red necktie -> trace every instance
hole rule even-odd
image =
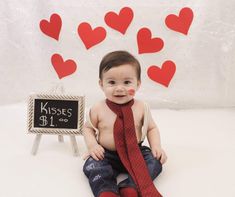
[[[117,115],[114,125],[114,139],[116,148],[119,156],[123,164],[134,181],[137,187],[137,189],[141,197],[161,197],[161,194],[157,190],[154,185],[143,157],[138,145],[135,129],[133,114],[131,107],[135,101],[133,99],[125,104],[117,104],[110,101],[106,98],[106,103],[111,110]]]

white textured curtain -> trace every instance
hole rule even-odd
[[[46,0],[2,0],[0,4],[0,97],[0,104],[24,101],[31,92],[49,92],[57,86],[63,86],[67,94],[85,94],[88,106],[98,99],[102,99],[103,95],[98,85],[98,68],[101,58],[108,52],[121,49],[130,51],[138,58],[142,66],[142,86],[136,97],[147,101],[154,107],[178,108],[205,107],[235,107],[235,0],[224,1],[218,0],[211,1],[207,0],[183,0],[179,1],[173,0],[164,1],[158,0],[137,0],[133,1],[99,0],[62,0],[58,1]],[[110,11],[118,12],[125,6],[131,7],[134,12],[134,18],[125,35],[123,35],[107,26],[104,20],[105,14]],[[190,7],[194,13],[194,18],[187,36],[173,31],[166,27],[164,22],[167,15],[172,14],[178,14],[183,7]],[[106,39],[101,43],[87,50],[83,44],[77,33],[77,26],[83,22],[88,22],[94,27],[101,26],[105,28],[107,32]],[[153,36],[162,38],[165,44],[163,50],[157,53],[139,54],[136,39],[137,31],[143,27],[148,27],[151,31]],[[161,66],[165,60],[173,60],[176,65],[176,72],[167,88],[149,79],[147,75],[147,69],[152,65]],[[60,80],[57,75],[51,63],[51,57],[55,52],[62,55],[64,59],[73,59],[77,65],[77,69],[75,73]],[[39,22],[43,19],[49,20],[52,13],[58,13],[62,20],[62,27],[59,41],[54,40],[42,33],[39,27]]]

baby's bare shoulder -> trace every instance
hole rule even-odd
[[[135,102],[133,107],[134,107],[133,111],[134,110],[138,113],[144,114],[145,109],[145,105],[144,101],[140,100],[136,100],[135,98]]]
[[[99,113],[101,109],[105,107],[105,101],[103,100],[100,101],[94,104],[91,108],[90,113],[93,113],[98,114]]]
[[[103,104],[104,106],[104,101],[100,101],[96,103],[91,106],[88,112],[89,113],[89,117],[92,124],[93,124],[96,128],[99,120],[100,114],[100,112],[101,111]]]
[[[145,102],[144,101],[135,99],[135,106],[143,110],[144,110],[145,104]]]

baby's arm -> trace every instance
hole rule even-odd
[[[167,157],[164,150],[162,149],[161,144],[160,138],[160,134],[159,130],[152,117],[150,111],[149,114],[149,121],[147,135],[148,141],[152,151],[153,155],[158,159],[160,159],[160,161],[162,164],[166,162],[167,158]]]
[[[90,156],[91,156],[96,160],[102,160],[104,157],[104,148],[100,145],[99,144],[96,139],[95,132],[94,130],[88,121],[84,124],[84,127],[83,134]],[[98,115],[96,107],[92,107],[90,111],[90,119],[93,125],[97,128],[98,120]]]

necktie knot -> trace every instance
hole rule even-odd
[[[116,114],[118,118],[123,119],[123,115],[122,108],[127,107],[132,108],[130,107],[134,104],[134,100],[133,99],[128,102],[124,104],[118,104],[114,103],[111,101],[107,99],[106,98],[106,103],[111,110]]]

